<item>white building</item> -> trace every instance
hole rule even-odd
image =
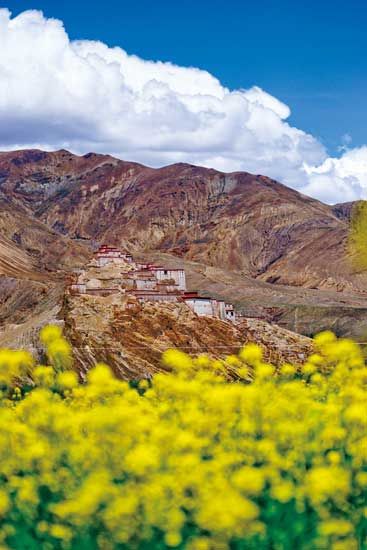
[[[132,257],[130,254],[126,254],[120,251],[118,248],[105,245],[102,245],[94,254],[96,260],[99,267],[102,267],[111,264],[116,264],[116,265],[128,263],[132,263]]]
[[[236,320],[236,315],[233,304],[225,303],[225,318],[230,321],[233,322],[237,321]]]
[[[152,266],[148,268],[153,272],[159,281],[166,281],[173,280],[175,285],[176,285],[178,290],[182,291],[186,291],[186,284],[185,271],[182,269],[174,269],[166,268],[159,266]]]
[[[201,297],[197,295],[195,296],[190,296],[188,293],[188,296],[184,296],[183,299],[188,306],[199,316],[208,316],[212,317],[216,316],[215,313],[212,299],[207,297]]]

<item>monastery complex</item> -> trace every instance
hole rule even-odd
[[[197,292],[187,292],[185,273],[184,269],[173,269],[149,263],[136,263],[131,255],[111,246],[103,245],[94,253],[93,258],[85,269],[77,270],[73,275],[69,289],[70,294],[85,294],[103,296],[120,293],[133,296],[140,302],[183,302],[199,316],[208,316],[235,322],[236,316],[233,305],[213,298],[200,296]]]

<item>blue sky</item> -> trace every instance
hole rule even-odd
[[[6,0],[0,11],[0,150],[34,147],[51,150],[65,148],[79,154],[94,151],[157,166],[178,162],[188,162],[228,172],[241,170],[270,176],[304,193],[330,203],[367,198],[367,112],[365,99],[367,90],[367,3],[355,0],[315,2],[274,1],[254,2],[228,0],[134,1],[88,1]]]
[[[231,88],[247,88],[256,84],[286,103],[293,111],[289,122],[316,136],[333,154],[341,144],[343,135],[351,136],[353,147],[366,143],[367,113],[366,102],[367,86],[367,3],[361,0],[330,0],[299,2],[281,0],[257,2],[226,0],[197,1],[191,0],[165,1],[71,0],[54,1],[40,0],[9,0],[5,5],[15,14],[30,8],[43,10],[46,16],[59,18],[63,21],[70,37],[101,40],[111,46],[120,45],[129,53],[136,54],[146,59],[169,61],[186,66],[195,66],[210,71],[225,85]]]

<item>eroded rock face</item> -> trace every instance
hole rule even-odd
[[[343,220],[350,221],[352,217],[354,209],[358,204],[358,203],[362,201],[350,201],[352,202],[339,203],[332,206],[332,209],[335,215],[339,218]]]
[[[49,280],[62,279],[65,272],[76,266],[84,264],[90,253],[87,247],[59,234],[40,221],[37,216],[23,207],[10,201],[2,200],[0,190],[0,275],[22,278],[29,280]]]
[[[259,343],[262,347],[266,358],[278,364],[291,361],[299,365],[312,350],[312,341],[308,339],[262,321],[247,320],[236,326],[231,323],[208,317],[197,317],[186,304],[152,303],[141,304],[130,296],[121,294],[102,297],[86,295],[66,296],[63,309],[66,335],[73,347],[76,367],[83,378],[88,370],[98,361],[105,362],[112,367],[117,376],[126,379],[150,378],[155,372],[162,370],[161,357],[162,352],[169,348],[178,348],[194,355],[206,353],[218,358],[238,352],[242,345],[249,341]]]

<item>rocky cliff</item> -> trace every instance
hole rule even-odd
[[[246,320],[238,325],[208,317],[198,317],[185,304],[151,303],[142,304],[131,298],[115,295],[104,297],[85,295],[70,296],[66,295],[63,309],[63,317],[65,321],[65,333],[73,347],[76,367],[83,377],[90,367],[99,361],[109,364],[118,376],[127,379],[148,378],[162,369],[160,358],[163,351],[169,348],[175,347],[194,355],[206,353],[218,358],[238,352],[243,344],[250,341],[258,343],[262,346],[266,358],[278,364],[290,361],[300,364],[312,349],[312,342],[308,339],[262,321]]]

